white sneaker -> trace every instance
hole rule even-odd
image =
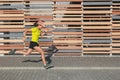
[[[26,57],[25,53],[23,56]]]

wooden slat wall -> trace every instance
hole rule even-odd
[[[80,56],[82,52],[82,9],[81,0],[53,0],[54,3],[53,8],[54,8],[53,15],[53,19],[54,23],[53,24],[55,28],[54,37],[53,43],[56,45],[59,50],[59,52],[55,54],[56,56],[63,55]],[[78,4],[75,4],[76,3]]]
[[[24,15],[25,19],[25,28],[29,28],[33,27],[33,23],[38,20],[44,20],[45,22],[46,27],[51,28],[52,28],[52,1],[48,0],[25,0],[25,7],[24,11],[25,15],[24,13],[25,17]],[[48,49],[49,46],[51,46],[53,41],[52,40],[52,33],[50,32],[49,31],[48,35],[44,36],[44,37],[39,39],[40,43],[40,45],[44,50]],[[31,32],[28,32],[26,36],[27,36],[27,38],[25,42],[25,46],[27,50],[28,49],[30,38],[31,40]],[[36,53],[35,54],[38,52],[34,52],[32,54]]]
[[[112,13],[111,6],[112,8],[111,4],[111,0],[84,0],[83,3],[83,52],[84,56],[86,54],[111,54],[111,31],[112,25],[111,21],[112,19],[111,17]]]
[[[41,40],[40,38],[40,44],[43,49],[48,49],[49,46],[53,44],[57,46],[56,47],[60,50],[54,55],[57,56],[73,56],[88,55],[92,54],[95,55],[102,54],[109,55],[120,54],[120,10],[119,12],[120,6],[120,1],[118,0],[0,0],[0,53],[8,53],[12,48],[17,49],[16,53],[20,54],[29,47],[28,46],[28,45],[31,38],[31,32],[28,32],[26,36],[27,36],[27,38],[25,42],[22,41],[23,31],[24,29],[32,27],[34,22],[37,20],[41,19],[45,21],[46,26],[49,28],[53,28],[56,29],[52,32],[49,32],[49,34],[44,36]],[[36,54],[36,51],[31,54]]]
[[[112,54],[120,54],[120,1],[118,0],[113,0],[112,5]]]
[[[7,53],[12,49],[16,49],[18,54],[19,53],[24,49],[24,44],[23,44],[24,42],[22,40],[22,35],[24,34],[22,34],[24,27],[24,13],[23,9],[24,5],[23,6],[24,2],[23,0],[0,0],[0,53]]]

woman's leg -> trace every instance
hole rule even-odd
[[[44,52],[40,47],[36,46],[33,48],[40,53],[42,57],[43,64],[46,65],[46,62]]]
[[[24,52],[24,56],[29,55],[32,51],[34,49],[29,48],[27,52]]]

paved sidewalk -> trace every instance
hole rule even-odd
[[[96,67],[101,68],[120,68],[120,57],[50,57],[52,58],[47,58],[48,63],[52,64],[53,66],[54,64],[54,68],[62,68],[60,69],[65,68],[98,68]],[[20,56],[12,57],[14,56],[9,57],[11,56],[6,56],[4,57],[0,57],[0,67],[1,69],[7,67],[12,68],[12,67],[16,68],[14,67],[18,68],[17,67],[25,68],[25,67],[29,68],[36,67],[34,68],[39,68],[43,66],[43,64],[40,57],[38,56],[31,57],[31,56],[26,57]]]
[[[11,56],[7,56],[3,57],[0,57],[0,80],[120,80],[119,73],[120,75],[120,57],[52,57],[47,61],[50,63],[53,65],[54,65],[54,67],[47,70],[44,69],[43,66],[41,59],[37,56],[31,57],[32,56],[24,57],[20,56],[16,57]]]

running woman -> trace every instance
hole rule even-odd
[[[23,39],[25,42],[26,37],[26,33],[29,31],[33,32],[32,33],[32,37],[30,42],[28,51],[25,53],[24,52],[24,56],[28,55],[29,54],[34,50],[38,51],[41,55],[44,66],[45,70],[46,69],[50,67],[46,62],[44,51],[42,49],[39,45],[39,37],[42,37],[45,33],[46,35],[46,31],[47,33],[49,29],[45,27],[44,22],[45,21],[40,20],[34,23],[34,27],[30,28],[32,29],[27,29],[24,31],[24,35]]]

